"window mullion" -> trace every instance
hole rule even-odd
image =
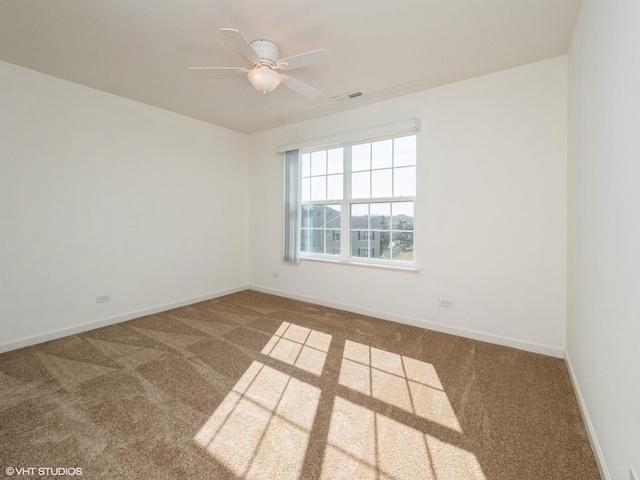
[[[351,203],[356,204],[361,204],[384,203],[392,203],[411,202],[415,202],[415,197],[411,197],[407,196],[408,197],[378,197],[366,199],[358,199],[351,202]]]
[[[343,149],[343,194],[341,226],[341,258],[346,261],[350,256],[350,240],[351,190],[351,145],[345,145]]]
[[[392,149],[391,154],[392,152],[391,173],[391,192],[392,196],[395,196],[395,179],[396,171],[395,162],[396,164],[395,157],[395,142],[393,139],[391,143],[392,145]],[[392,258],[391,249],[392,242],[390,245],[390,259]]]

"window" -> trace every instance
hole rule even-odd
[[[354,142],[326,149],[309,149],[301,153],[302,220],[301,225],[301,255],[308,258],[313,257],[372,264],[411,266],[414,261],[414,205],[416,190],[416,135],[410,135],[364,142]]]

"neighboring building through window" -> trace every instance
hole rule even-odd
[[[356,142],[326,149],[311,149],[301,154],[302,168],[301,181],[302,192],[301,253],[303,257],[336,258],[345,261],[386,264],[411,265],[414,261],[414,207],[416,188],[416,135],[409,135],[366,142]]]
[[[359,257],[368,258],[374,258],[375,256],[375,248],[362,248],[360,247],[356,250],[358,250],[357,256]]]

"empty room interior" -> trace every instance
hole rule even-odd
[[[636,0],[495,0],[301,1],[1,0],[0,17],[0,476],[187,479],[416,479],[445,480],[640,479],[640,187],[640,3]]]

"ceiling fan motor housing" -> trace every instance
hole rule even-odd
[[[267,65],[271,67],[275,66],[280,57],[279,49],[277,45],[273,42],[268,40],[261,39],[255,40],[250,43],[254,50],[259,54],[260,58],[257,62],[263,65]]]

